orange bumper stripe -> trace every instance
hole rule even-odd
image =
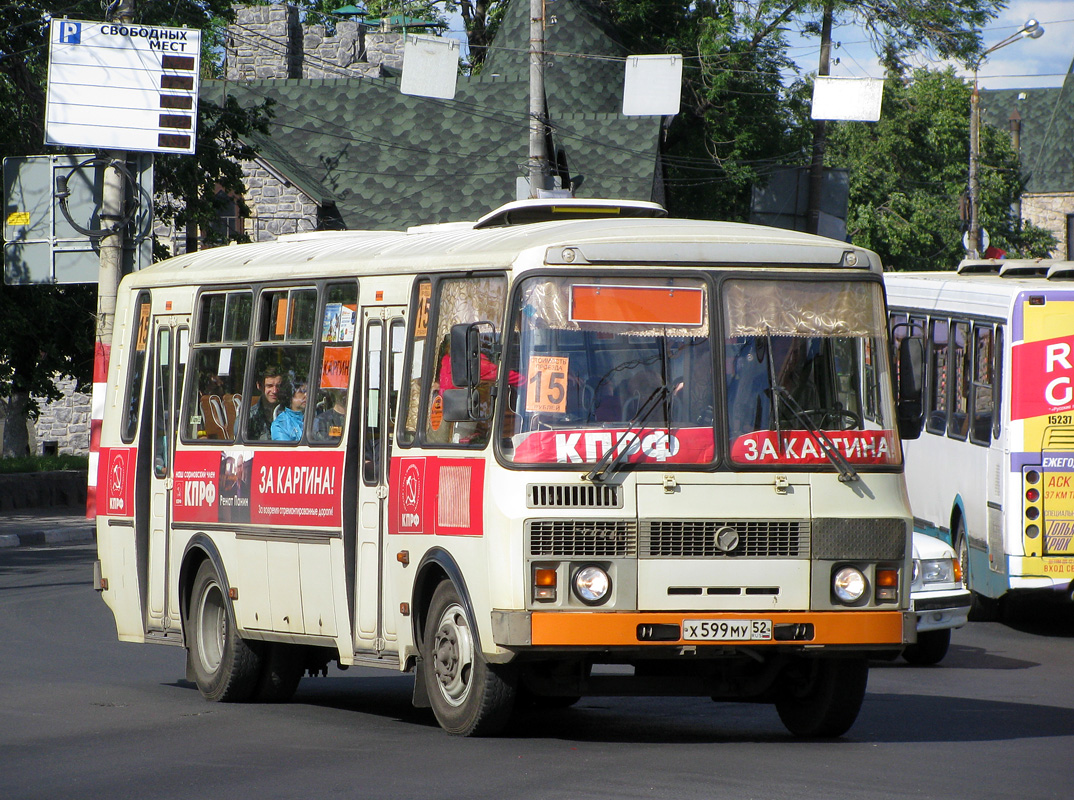
[[[698,644],[720,644],[760,646],[796,644],[825,645],[900,645],[904,643],[904,620],[902,611],[849,611],[845,612],[715,613],[694,612],[658,613],[618,612],[533,612],[531,618],[531,643],[535,646],[620,646]],[[788,642],[778,641],[723,642],[677,641],[639,641],[638,625],[668,624],[681,626],[684,619],[718,620],[771,619],[774,625],[808,623],[814,626],[815,636],[807,641]]]

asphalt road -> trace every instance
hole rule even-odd
[[[93,545],[0,549],[0,797],[4,800],[103,798],[421,798],[558,799],[649,798],[804,798],[1069,799],[1074,788],[1074,612],[1069,606],[1023,606],[1005,623],[973,623],[955,633],[950,654],[937,668],[913,668],[901,662],[875,663],[861,717],[844,739],[802,742],[787,735],[773,708],[678,698],[586,698],[572,709],[520,717],[506,736],[496,739],[461,739],[443,734],[428,713],[410,707],[411,676],[356,669],[304,681],[292,703],[276,706],[209,704],[184,679],[184,653],[180,648],[119,643],[109,612],[90,586]]]

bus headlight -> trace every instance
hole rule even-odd
[[[599,605],[606,601],[609,596],[611,588],[611,579],[607,572],[602,568],[596,565],[582,566],[575,574],[572,583],[574,592],[580,601],[588,605]]]
[[[860,600],[866,592],[867,584],[864,574],[857,568],[850,566],[844,566],[836,571],[833,576],[833,592],[842,603],[852,604]]]

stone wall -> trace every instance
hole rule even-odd
[[[299,21],[298,10],[292,6],[280,4],[268,6],[235,6],[236,20],[228,29],[228,53],[225,73],[227,80],[283,79],[287,78],[324,79],[381,76],[381,65],[402,68],[403,36],[397,33],[366,33],[356,20],[341,20],[335,23],[335,32],[329,35],[323,25],[304,26]]]
[[[1060,259],[1066,259],[1068,253],[1067,230],[1067,216],[1074,214],[1074,193],[1060,193],[1022,194],[1021,203],[1022,221],[1029,222],[1050,232],[1056,237],[1057,245],[1051,256]]]
[[[281,4],[261,6],[235,6],[236,20],[228,29],[227,59],[225,75],[228,80],[281,79],[301,77],[301,46],[302,36],[296,7]]]
[[[89,451],[90,437],[91,399],[89,394],[76,392],[74,379],[56,380],[56,386],[64,394],[60,400],[45,402],[42,398],[38,398],[41,408],[40,416],[35,425],[33,439],[30,443],[31,452],[41,454],[46,443],[53,442],[57,443],[57,454],[87,455]]]
[[[251,241],[270,241],[282,234],[313,231],[318,228],[319,208],[308,196],[292,185],[283,181],[256,162],[243,162],[243,179],[247,189],[245,199],[252,216],[243,220]]]

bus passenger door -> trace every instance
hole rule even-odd
[[[388,471],[399,389],[402,379],[405,326],[402,307],[364,308],[362,319],[363,329],[362,341],[361,464],[358,491],[358,536],[356,566],[356,609],[354,639],[356,652],[377,653],[395,650],[396,633],[394,609],[385,599],[393,596],[383,565],[383,556],[388,520]]]
[[[173,318],[154,318],[153,332],[154,342],[150,383],[151,413],[147,420],[151,430],[151,441],[147,449],[150,454],[148,461],[150,492],[147,589],[147,631],[179,635],[178,611],[169,600],[169,542],[170,512],[173,483],[172,479],[176,429],[177,394],[181,385],[188,331],[186,327],[176,328]]]

